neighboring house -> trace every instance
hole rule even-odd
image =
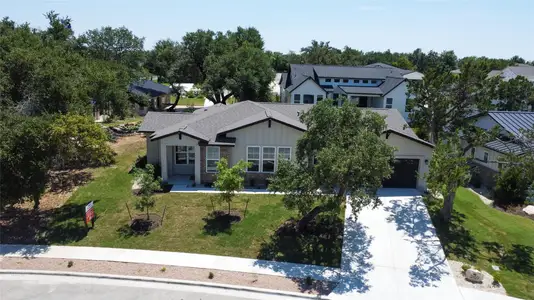
[[[409,117],[406,111],[407,85],[409,80],[422,80],[423,74],[413,71],[400,69],[386,64],[377,63],[366,66],[342,66],[320,65],[291,64],[288,73],[283,73],[280,80],[280,98],[282,103],[301,104],[315,104],[325,98],[337,99],[344,97],[361,107],[382,108],[396,108],[405,118]]]
[[[172,91],[170,87],[150,80],[140,80],[142,81],[132,83],[127,90],[131,93],[141,95],[147,95],[150,99],[150,105],[152,109],[161,110],[170,104],[170,96]],[[144,115],[148,111],[148,107],[139,106],[138,109],[140,114]]]
[[[502,70],[493,70],[488,73],[488,77],[493,77],[498,76],[507,81],[511,79],[515,78],[519,76],[522,76],[528,79],[529,81],[534,83],[534,66],[525,64],[519,64],[507,67]]]
[[[182,177],[193,178],[196,184],[212,183],[215,179],[217,162],[224,156],[232,166],[241,160],[250,161],[253,165],[247,169],[246,180],[247,185],[266,184],[266,179],[274,173],[278,164],[278,159],[295,159],[297,141],[306,130],[306,126],[299,121],[299,114],[311,108],[311,105],[298,105],[274,103],[261,103],[245,101],[229,105],[216,105],[189,113],[149,112],[145,117],[139,131],[146,134],[147,146],[147,162],[161,165],[161,174],[164,181],[169,181],[173,178]],[[394,109],[369,109],[385,117],[387,128],[383,135],[388,144],[396,147],[396,157],[395,172],[391,179],[383,184],[387,187],[400,187],[426,189],[426,183],[423,176],[428,170],[428,165],[433,149],[433,145],[419,138],[409,127],[398,111]]]
[[[509,154],[519,155],[523,154],[523,148],[515,142],[523,137],[522,131],[534,128],[534,112],[527,112],[519,111],[515,112],[503,111],[491,111],[486,114],[478,116],[475,125],[486,130],[490,130],[497,126],[500,130],[500,138],[489,142],[482,146],[472,148],[468,155],[473,158],[472,162],[479,168],[479,173],[482,184],[488,187],[493,187],[495,183],[495,176],[499,171],[502,166],[502,159],[504,155]]]

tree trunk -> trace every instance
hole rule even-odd
[[[147,216],[147,220],[149,220],[149,210],[147,206],[147,211],[146,212]]]
[[[317,206],[314,208],[308,213],[304,216],[299,221],[297,225],[297,231],[300,232],[304,231],[310,222],[316,218],[318,214],[324,211],[324,206]]]
[[[446,196],[444,198],[443,206],[440,212],[442,218],[446,223],[450,223],[451,217],[452,219],[453,206],[455,195],[456,194],[455,189]]]
[[[175,99],[174,103],[166,110],[172,112],[178,104],[179,101],[181,97],[181,93],[176,93],[176,101]]]
[[[228,215],[230,215],[230,210],[231,206],[230,202],[228,202]]]

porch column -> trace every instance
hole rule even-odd
[[[161,175],[162,179],[164,182],[168,180],[167,163],[167,155],[166,151],[167,145],[163,143],[161,143],[160,148],[160,159],[161,171]]]
[[[198,145],[194,147],[195,151],[195,183],[198,185],[202,184],[201,183],[201,160],[205,159],[205,157],[201,157],[200,145],[199,147]]]

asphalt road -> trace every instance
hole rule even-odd
[[[0,299],[7,300],[37,299],[42,300],[81,300],[110,299],[131,300],[135,299],[144,300],[169,299],[197,300],[264,299],[292,299],[292,297],[243,291],[231,290],[213,287],[203,287],[175,284],[109,279],[102,279],[87,277],[78,277],[47,275],[26,275],[0,274]],[[297,296],[293,299],[303,299]]]

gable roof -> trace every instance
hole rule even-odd
[[[507,131],[513,135],[517,137],[522,137],[521,130],[528,130],[534,128],[534,112],[514,111],[491,111],[487,113],[491,118]]]
[[[143,80],[136,82],[132,83],[129,87],[129,91],[138,94],[143,93],[141,94],[146,94],[152,97],[161,96],[161,95],[170,94],[171,92],[171,88],[165,85],[160,84],[152,81],[150,80]]]
[[[516,143],[507,141],[495,140],[484,144],[484,147],[495,151],[501,153],[505,154],[506,153],[510,153],[518,155],[523,154],[523,150],[521,146]]]
[[[310,80],[320,88],[324,90],[317,82],[310,77],[304,76],[299,78],[298,78],[294,84],[288,87],[287,86],[287,91],[291,92],[297,88],[305,82],[309,80]]]
[[[211,145],[233,145],[225,136],[226,133],[261,122],[272,120],[302,131],[307,129],[305,124],[301,123],[299,117],[301,113],[310,109],[313,105],[307,104],[260,103],[249,101],[243,101],[235,104],[214,106],[198,110],[189,114],[150,112],[145,118],[139,131],[150,132],[154,129],[154,133],[150,136],[153,141],[177,133],[182,133]],[[419,138],[408,125],[397,109],[378,109],[370,108],[364,110],[376,112],[385,118],[387,130],[393,132],[432,147],[433,145]]]

